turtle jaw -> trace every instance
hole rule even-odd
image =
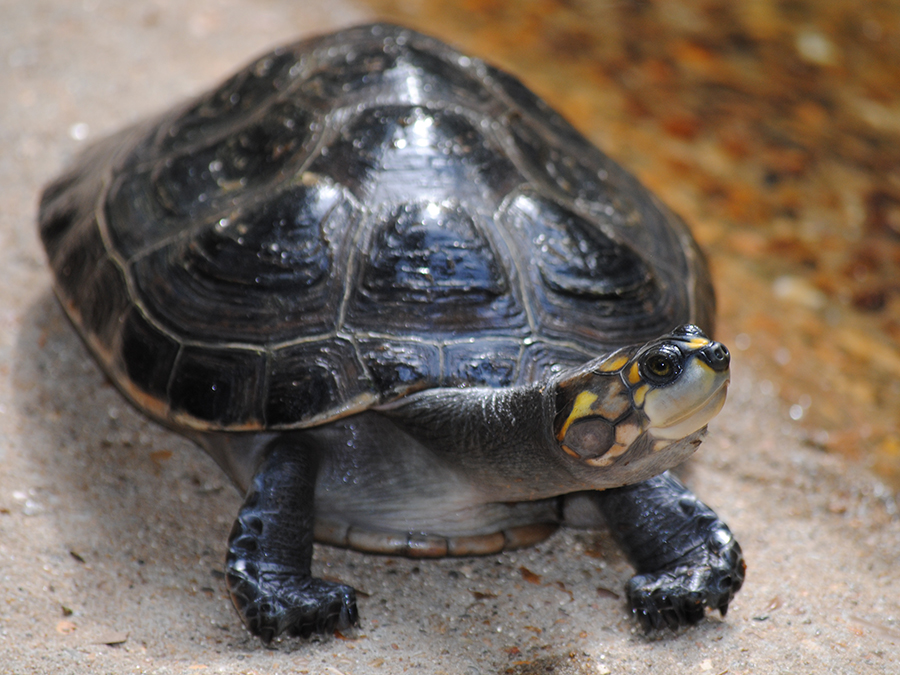
[[[718,413],[724,405],[731,373],[727,367],[723,369],[710,367],[702,358],[694,357],[688,361],[680,378],[670,386],[653,389],[646,394],[644,405],[644,411],[649,421],[649,432],[657,439],[675,440],[683,438],[706,426]]]

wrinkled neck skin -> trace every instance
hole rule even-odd
[[[617,487],[645,480],[681,462],[694,452],[705,429],[673,444],[662,453],[653,451],[654,439],[645,432],[634,443],[634,450],[609,467],[591,467],[563,452],[553,435],[553,422],[555,415],[556,385],[555,380],[522,387],[499,389],[476,388],[431,390],[417,394],[379,411],[426,448],[440,461],[458,471],[497,501],[515,501],[547,498],[576,491]]]
[[[437,389],[410,396],[401,403],[383,411],[396,425],[424,446],[444,465],[464,473],[467,480],[489,489],[501,500],[519,501],[554,496],[571,490],[572,478],[561,457],[556,461],[555,453],[547,451],[556,443],[551,434],[554,411],[551,398],[543,395],[540,386],[500,389],[483,388]]]

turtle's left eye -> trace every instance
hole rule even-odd
[[[668,345],[663,345],[651,351],[641,359],[640,367],[643,378],[654,385],[660,386],[668,384],[675,380],[681,371],[682,358],[680,352],[675,348]]]
[[[646,363],[647,370],[657,377],[664,378],[668,377],[673,372],[673,365],[670,359],[661,354],[655,354],[648,359]]]

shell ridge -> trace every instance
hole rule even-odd
[[[362,207],[355,229],[350,238],[351,241],[346,273],[344,278],[343,291],[337,313],[337,318],[335,324],[336,330],[342,330],[346,323],[346,312],[360,272],[359,263],[359,258],[361,254],[361,241],[364,237],[367,228],[372,228],[373,213],[369,208]]]
[[[530,262],[530,257],[522,255],[521,244],[513,234],[506,218],[503,217],[507,207],[513,200],[513,195],[521,189],[521,184],[504,196],[502,201],[493,214],[494,228],[505,242],[510,252],[511,263],[515,270],[515,281],[518,285],[525,313],[530,334],[535,337],[540,334],[534,308],[533,290],[528,287],[527,280],[528,276],[527,271],[524,267]]]

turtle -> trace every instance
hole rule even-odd
[[[88,147],[41,195],[38,224],[61,305],[106,375],[138,410],[205,448],[244,496],[226,546],[225,585],[243,624],[266,644],[280,635],[310,637],[360,625],[354,588],[312,575],[313,541],[380,554],[420,557],[489,555],[538,543],[569,521],[573,500],[591,504],[638,572],[625,587],[629,606],[647,631],[698,623],[710,608],[724,613],[745,579],[742,549],[725,523],[669,472],[694,452],[724,402],[731,371],[728,349],[711,337],[716,304],[706,261],[684,222],[512,75],[408,28],[376,23],[306,39],[265,53],[210,92]]]

